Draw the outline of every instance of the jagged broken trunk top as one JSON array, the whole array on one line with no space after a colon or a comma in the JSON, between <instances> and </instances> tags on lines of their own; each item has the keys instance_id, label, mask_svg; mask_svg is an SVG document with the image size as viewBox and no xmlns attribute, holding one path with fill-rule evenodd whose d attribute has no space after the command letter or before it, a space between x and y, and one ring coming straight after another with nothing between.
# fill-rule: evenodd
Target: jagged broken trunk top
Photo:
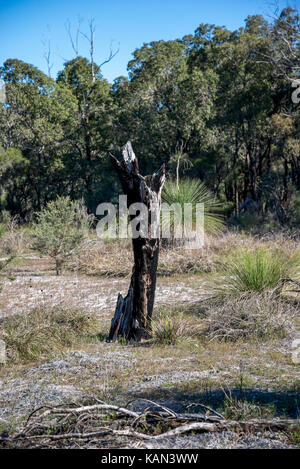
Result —
<instances>
[{"instance_id":1,"label":"jagged broken trunk top","mask_svg":"<svg viewBox=\"0 0 300 469\"><path fill-rule=\"evenodd\" d=\"M144 177L139 174L138 163L130 142L127 142L123 150L123 161L121 162L112 155L110 155L124 192L127 196L127 207L135 203L142 203L148 208L148 220L144 237L140 236L132 239L134 258L134 265L129 289L125 299L119 292L115 313L112 321L108 341L116 341L119 337L140 341L149 337L150 322L153 309L156 284L156 278L159 250L159 231L154 231L153 227L159 227L161 198L161 193L165 179L165 169L163 165L158 172Z\"/></svg>"}]
</instances>

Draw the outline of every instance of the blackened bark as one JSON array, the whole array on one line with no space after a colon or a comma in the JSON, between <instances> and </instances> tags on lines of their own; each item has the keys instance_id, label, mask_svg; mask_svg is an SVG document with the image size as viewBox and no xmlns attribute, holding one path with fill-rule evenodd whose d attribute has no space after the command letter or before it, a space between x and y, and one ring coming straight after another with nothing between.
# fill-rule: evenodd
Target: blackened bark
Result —
<instances>
[{"instance_id":1,"label":"blackened bark","mask_svg":"<svg viewBox=\"0 0 300 469\"><path fill-rule=\"evenodd\" d=\"M110 155L124 192L127 196L127 206L137 202L145 204L148 210L148 223L146 237L141 236L132 240L134 259L134 265L129 289L125 299L119 292L115 314L112 320L108 341L116 341L120 336L128 340L132 339L139 341L148 337L155 296L156 278L159 250L159 232L151 233L151 219L159 223L160 217L161 193L165 178L165 169L163 165L158 172L152 175L144 177L139 174L138 163L129 141L123 149L123 161L119 162L114 156Z\"/></svg>"}]
</instances>

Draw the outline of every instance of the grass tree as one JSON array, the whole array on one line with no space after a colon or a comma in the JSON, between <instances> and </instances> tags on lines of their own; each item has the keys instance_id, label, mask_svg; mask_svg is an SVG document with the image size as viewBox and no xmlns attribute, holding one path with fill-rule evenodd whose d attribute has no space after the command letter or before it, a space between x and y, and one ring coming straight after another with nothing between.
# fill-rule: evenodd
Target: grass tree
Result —
<instances>
[{"instance_id":1,"label":"grass tree","mask_svg":"<svg viewBox=\"0 0 300 469\"><path fill-rule=\"evenodd\" d=\"M73 253L77 251L83 240L87 237L89 229L94 217L88 214L85 207L81 201L71 201L69 197L58 197L55 201L51 201L47 205L41 212L37 214L37 220L33 228L33 233L34 239L32 247L42 254L51 257L55 262L56 274L60 275L67 260Z\"/></svg>"},{"instance_id":2,"label":"grass tree","mask_svg":"<svg viewBox=\"0 0 300 469\"><path fill-rule=\"evenodd\" d=\"M193 222L196 222L197 204L204 204L204 231L208 234L218 234L224 225L221 205L204 183L197 179L184 178L180 180L179 179L166 181L162 194L162 201L166 203L170 206L177 203L181 208L181 213L184 213L185 204L192 204L193 209L192 214L193 218ZM171 228L173 228L176 223L176 214L175 212L172 219L171 217ZM162 211L162 224L170 220L164 220L164 214Z\"/></svg>"}]
</instances>

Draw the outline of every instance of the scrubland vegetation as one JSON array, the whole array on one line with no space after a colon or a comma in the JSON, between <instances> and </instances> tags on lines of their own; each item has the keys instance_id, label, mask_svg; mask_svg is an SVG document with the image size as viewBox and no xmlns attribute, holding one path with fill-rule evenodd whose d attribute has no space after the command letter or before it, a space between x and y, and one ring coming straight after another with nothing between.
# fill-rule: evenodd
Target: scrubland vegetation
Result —
<instances>
[{"instance_id":1,"label":"scrubland vegetation","mask_svg":"<svg viewBox=\"0 0 300 469\"><path fill-rule=\"evenodd\" d=\"M118 344L106 344L106 340L118 288L126 290L132 266L131 242L124 240L98 240L91 228L88 236L67 259L63 272L57 277L55 262L33 250L36 229L14 228L14 236L8 224L7 232L14 245L20 246L18 239L34 240L23 245L16 258L3 268L2 305L8 285L18 281L18 294L24 298L23 312L6 311L0 320L0 338L7 343L7 363L0 368L1 425L13 434L33 408L46 403L54 406L64 402L95 405L94 398L115 405L124 405L133 398L146 398L181 412L200 412L203 404L220 413L228 421L274 421L298 418L299 380L298 366L291 360L291 342L300 335L299 296L297 284L281 282L289 277L299 282L298 237L297 231L258 236L236 231L224 231L217 235L209 235L203 249L188 251L182 246L167 245L161 249L158 271L158 293L152 323L152 337L142 345L120 340ZM75 307L67 287L75 278L79 280L77 288L85 295L82 279L92 282L116 282L109 308L90 309L89 304ZM280 431L273 429L248 430L248 438L258 438L253 447L286 447L298 445L299 433L294 427ZM55 278L66 281L65 293L55 307L43 294ZM27 277L44 277L39 301L34 308L25 306L31 295ZM224 435L219 447L238 447L243 441L240 431ZM140 426L136 430L157 435L173 427L158 423L156 427ZM198 438L190 436L190 445L217 445L217 436L211 436L208 443L201 443L201 432ZM116 434L113 438L118 447L130 446L133 438ZM113 414L104 422L111 428L124 428L115 426ZM99 295L110 295L106 286L104 291L98 290ZM177 287L179 291L176 301L171 301ZM32 394L29 388L31 382L36 383ZM100 445L109 444L104 436ZM193 298L191 291L201 292ZM168 436L160 445L167 445ZM177 436L176 445L182 445ZM21 391L11 391L16 386ZM239 444L235 438L240 433Z\"/></svg>"}]
</instances>

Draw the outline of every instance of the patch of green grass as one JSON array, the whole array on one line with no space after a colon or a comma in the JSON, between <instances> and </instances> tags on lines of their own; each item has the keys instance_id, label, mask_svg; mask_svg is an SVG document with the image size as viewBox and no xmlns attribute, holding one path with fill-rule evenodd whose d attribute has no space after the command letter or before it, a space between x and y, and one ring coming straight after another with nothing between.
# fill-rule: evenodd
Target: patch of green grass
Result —
<instances>
[{"instance_id":1,"label":"patch of green grass","mask_svg":"<svg viewBox=\"0 0 300 469\"><path fill-rule=\"evenodd\" d=\"M81 339L91 333L95 325L95 318L90 313L88 314L80 310L62 305L51 308L38 307L26 314L18 314L0 319L0 338L5 341L7 349L8 358L8 362L29 361L48 357L66 347L70 347Z\"/></svg>"},{"instance_id":2,"label":"patch of green grass","mask_svg":"<svg viewBox=\"0 0 300 469\"><path fill-rule=\"evenodd\" d=\"M156 344L165 345L176 345L180 340L190 338L195 336L199 333L201 325L198 320L194 320L184 313L184 309L179 309L173 308L167 309L161 308L154 316L151 326L153 339Z\"/></svg>"},{"instance_id":3,"label":"patch of green grass","mask_svg":"<svg viewBox=\"0 0 300 469\"><path fill-rule=\"evenodd\" d=\"M300 424L297 428L290 432L289 431L288 437L290 442L294 445L298 447L300 447Z\"/></svg>"},{"instance_id":4,"label":"patch of green grass","mask_svg":"<svg viewBox=\"0 0 300 469\"><path fill-rule=\"evenodd\" d=\"M238 252L228 263L222 266L222 272L225 277L225 281L220 285L216 289L223 293L233 293L254 292L261 293L267 290L273 290L280 287L280 281L288 276L289 267L289 263L286 258L278 251L273 251L264 247L260 247L254 251L246 249Z\"/></svg>"},{"instance_id":5,"label":"patch of green grass","mask_svg":"<svg viewBox=\"0 0 300 469\"><path fill-rule=\"evenodd\" d=\"M179 318L166 317L153 321L152 325L152 329L153 337L155 342L161 345L175 345L178 340L180 333L180 323Z\"/></svg>"}]
</instances>

